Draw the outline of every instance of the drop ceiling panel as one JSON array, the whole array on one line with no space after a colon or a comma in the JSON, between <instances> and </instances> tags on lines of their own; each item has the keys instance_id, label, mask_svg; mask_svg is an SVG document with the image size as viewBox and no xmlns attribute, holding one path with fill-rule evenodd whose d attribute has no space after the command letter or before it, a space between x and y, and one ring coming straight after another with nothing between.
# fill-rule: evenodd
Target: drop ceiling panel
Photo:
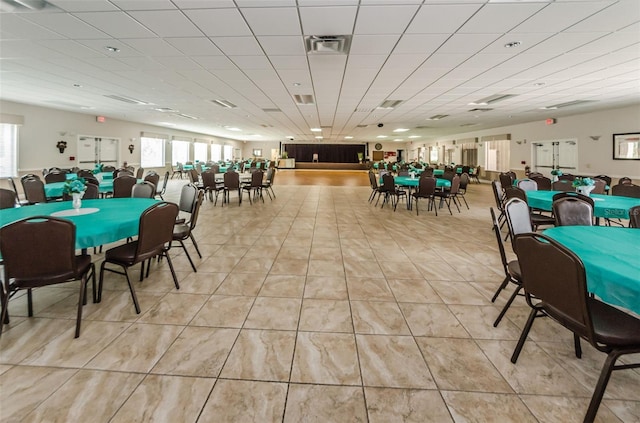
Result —
<instances>
[{"instance_id":1,"label":"drop ceiling panel","mask_svg":"<svg viewBox=\"0 0 640 423\"><path fill-rule=\"evenodd\" d=\"M413 5L401 5L397 6L361 6L358 12L357 20L354 32L356 34L402 34L417 11L419 6Z\"/></svg>"},{"instance_id":2,"label":"drop ceiling panel","mask_svg":"<svg viewBox=\"0 0 640 423\"><path fill-rule=\"evenodd\" d=\"M117 10L117 7L110 2L106 0L78 1L80 0L48 0L48 3L52 4L59 8L69 12L87 12L110 11Z\"/></svg>"},{"instance_id":3,"label":"drop ceiling panel","mask_svg":"<svg viewBox=\"0 0 640 423\"><path fill-rule=\"evenodd\" d=\"M459 28L480 9L481 4L424 4L419 10L406 32L411 34L422 33L440 33L449 34L453 33Z\"/></svg>"},{"instance_id":4,"label":"drop ceiling panel","mask_svg":"<svg viewBox=\"0 0 640 423\"><path fill-rule=\"evenodd\" d=\"M202 36L201 31L188 19L179 11L143 11L139 12L129 12L132 17L144 25L160 37L183 37Z\"/></svg>"},{"instance_id":5,"label":"drop ceiling panel","mask_svg":"<svg viewBox=\"0 0 640 423\"><path fill-rule=\"evenodd\" d=\"M394 49L394 53L403 54L409 54L424 55L425 57L436 51L450 36L449 34L405 34L400 40L398 44Z\"/></svg>"},{"instance_id":6,"label":"drop ceiling panel","mask_svg":"<svg viewBox=\"0 0 640 423\"><path fill-rule=\"evenodd\" d=\"M353 30L357 9L357 7L301 7L299 10L302 26L303 34L308 35L338 35L351 34ZM304 6L309 2L305 1L298 1L300 6Z\"/></svg>"},{"instance_id":7,"label":"drop ceiling panel","mask_svg":"<svg viewBox=\"0 0 640 423\"><path fill-rule=\"evenodd\" d=\"M252 8L242 9L242 13L247 21L253 32L256 36L267 35L281 36L286 35L302 35L297 10L295 7L288 7L286 8Z\"/></svg>"},{"instance_id":8,"label":"drop ceiling panel","mask_svg":"<svg viewBox=\"0 0 640 423\"><path fill-rule=\"evenodd\" d=\"M169 44L159 38L155 38L153 39L130 39L126 40L126 44L132 48L140 52L146 56L181 56L180 52Z\"/></svg>"},{"instance_id":9,"label":"drop ceiling panel","mask_svg":"<svg viewBox=\"0 0 640 423\"><path fill-rule=\"evenodd\" d=\"M259 55L263 54L262 50L254 37L213 37L212 40L223 53L227 55Z\"/></svg>"},{"instance_id":10,"label":"drop ceiling panel","mask_svg":"<svg viewBox=\"0 0 640 423\"><path fill-rule=\"evenodd\" d=\"M503 4L486 4L468 21L463 25L459 32L476 34L485 33L504 33L515 27L523 21L533 15L544 7L547 3L526 3Z\"/></svg>"},{"instance_id":11,"label":"drop ceiling panel","mask_svg":"<svg viewBox=\"0 0 640 423\"><path fill-rule=\"evenodd\" d=\"M60 53L50 50L45 47L33 42L25 40L0 40L0 50L2 53L2 59L11 58L20 58L24 57L41 58L57 57Z\"/></svg>"},{"instance_id":12,"label":"drop ceiling panel","mask_svg":"<svg viewBox=\"0 0 640 423\"><path fill-rule=\"evenodd\" d=\"M572 51L574 53L582 53L605 54L619 50L631 46L636 52L636 57L640 52L640 33L633 34L629 33L612 33L597 39Z\"/></svg>"},{"instance_id":13,"label":"drop ceiling panel","mask_svg":"<svg viewBox=\"0 0 640 423\"><path fill-rule=\"evenodd\" d=\"M237 66L230 60L225 56L197 56L192 58L195 62L199 63L203 68L211 70L228 69L237 69Z\"/></svg>"},{"instance_id":14,"label":"drop ceiling panel","mask_svg":"<svg viewBox=\"0 0 640 423\"><path fill-rule=\"evenodd\" d=\"M122 9L135 11L136 10L169 10L176 9L176 6L169 0L109 0L114 4Z\"/></svg>"},{"instance_id":15,"label":"drop ceiling panel","mask_svg":"<svg viewBox=\"0 0 640 423\"><path fill-rule=\"evenodd\" d=\"M188 10L184 11L185 15L202 31L209 36L242 36L251 35L251 32L240 13L237 9L205 9L203 10Z\"/></svg>"},{"instance_id":16,"label":"drop ceiling panel","mask_svg":"<svg viewBox=\"0 0 640 423\"><path fill-rule=\"evenodd\" d=\"M393 49L399 39L399 35L353 35L350 53L355 55L362 54L372 54L376 55L385 54L389 54Z\"/></svg>"},{"instance_id":17,"label":"drop ceiling panel","mask_svg":"<svg viewBox=\"0 0 640 423\"><path fill-rule=\"evenodd\" d=\"M636 23L640 14L640 2L634 1L620 1L585 19L572 27L567 29L568 32L588 32L596 30L601 31L616 31L629 25Z\"/></svg>"},{"instance_id":18,"label":"drop ceiling panel","mask_svg":"<svg viewBox=\"0 0 640 423\"><path fill-rule=\"evenodd\" d=\"M258 41L267 55L275 55L273 56L282 55L287 56L296 55L303 56L305 52L304 42L302 36L263 36L258 37Z\"/></svg>"},{"instance_id":19,"label":"drop ceiling panel","mask_svg":"<svg viewBox=\"0 0 640 423\"><path fill-rule=\"evenodd\" d=\"M179 8L184 9L192 9L213 8L231 8L235 7L233 0L172 0Z\"/></svg>"},{"instance_id":20,"label":"drop ceiling panel","mask_svg":"<svg viewBox=\"0 0 640 423\"><path fill-rule=\"evenodd\" d=\"M9 14L2 14L0 17L0 31L3 39L19 38L35 40L36 39L59 39L64 38L63 36L40 26L29 21L21 18L17 15Z\"/></svg>"},{"instance_id":21,"label":"drop ceiling panel","mask_svg":"<svg viewBox=\"0 0 640 423\"><path fill-rule=\"evenodd\" d=\"M471 54L481 50L501 36L501 34L491 33L486 33L484 34L455 34L448 39L438 51L438 53L445 53L450 54L454 53Z\"/></svg>"},{"instance_id":22,"label":"drop ceiling panel","mask_svg":"<svg viewBox=\"0 0 640 423\"><path fill-rule=\"evenodd\" d=\"M192 56L202 56L221 55L223 54L208 37L182 37L180 38L165 38L163 39L182 53L182 54Z\"/></svg>"},{"instance_id":23,"label":"drop ceiling panel","mask_svg":"<svg viewBox=\"0 0 640 423\"><path fill-rule=\"evenodd\" d=\"M275 69L308 69L307 59L306 55L304 56L276 56L270 57L271 62Z\"/></svg>"},{"instance_id":24,"label":"drop ceiling panel","mask_svg":"<svg viewBox=\"0 0 640 423\"><path fill-rule=\"evenodd\" d=\"M564 30L611 4L609 1L595 1L593 2L585 2L581 3L580 7L576 8L574 4L568 3L551 3L534 15L516 27L515 31L525 33L548 32L559 32Z\"/></svg>"},{"instance_id":25,"label":"drop ceiling panel","mask_svg":"<svg viewBox=\"0 0 640 423\"><path fill-rule=\"evenodd\" d=\"M510 32L498 38L482 50L483 53L502 53L509 54L514 56L522 53L551 37L553 37L555 34L547 32L532 33ZM510 48L506 47L506 43L519 42L520 45Z\"/></svg>"},{"instance_id":26,"label":"drop ceiling panel","mask_svg":"<svg viewBox=\"0 0 640 423\"><path fill-rule=\"evenodd\" d=\"M66 40L39 40L38 44L46 48L56 50L59 54L63 54L70 57L83 58L92 58L103 57L104 55L94 50L74 41Z\"/></svg>"},{"instance_id":27,"label":"drop ceiling panel","mask_svg":"<svg viewBox=\"0 0 640 423\"><path fill-rule=\"evenodd\" d=\"M527 53L556 53L558 54L575 49L581 46L589 43L607 34L598 32L584 33L568 33L564 32L556 35L538 44L527 51Z\"/></svg>"},{"instance_id":28,"label":"drop ceiling panel","mask_svg":"<svg viewBox=\"0 0 640 423\"><path fill-rule=\"evenodd\" d=\"M279 7L296 6L296 0L234 0L240 8L257 7Z\"/></svg>"},{"instance_id":29,"label":"drop ceiling panel","mask_svg":"<svg viewBox=\"0 0 640 423\"><path fill-rule=\"evenodd\" d=\"M272 67L266 56L262 55L258 56L229 56L229 59L233 61L240 69L247 70L267 69L271 70Z\"/></svg>"},{"instance_id":30,"label":"drop ceiling panel","mask_svg":"<svg viewBox=\"0 0 640 423\"><path fill-rule=\"evenodd\" d=\"M170 69L178 71L181 70L196 69L200 69L201 67L199 64L187 57L181 56L173 56L169 57L156 57L155 60Z\"/></svg>"},{"instance_id":31,"label":"drop ceiling panel","mask_svg":"<svg viewBox=\"0 0 640 423\"><path fill-rule=\"evenodd\" d=\"M109 37L103 32L98 30L69 14L47 13L41 14L26 14L22 15L24 19L39 25L70 38L85 39L91 39L104 38Z\"/></svg>"},{"instance_id":32,"label":"drop ceiling panel","mask_svg":"<svg viewBox=\"0 0 640 423\"><path fill-rule=\"evenodd\" d=\"M78 13L75 16L87 23L94 26L114 38L136 38L155 37L154 33L127 14L123 12L101 12L99 13Z\"/></svg>"}]
</instances>

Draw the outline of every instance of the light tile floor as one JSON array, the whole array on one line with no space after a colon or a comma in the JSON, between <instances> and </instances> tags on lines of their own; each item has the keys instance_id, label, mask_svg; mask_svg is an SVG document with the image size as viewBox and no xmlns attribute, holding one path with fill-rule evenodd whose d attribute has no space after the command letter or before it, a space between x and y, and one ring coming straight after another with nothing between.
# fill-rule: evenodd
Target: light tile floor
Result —
<instances>
[{"instance_id":1,"label":"light tile floor","mask_svg":"<svg viewBox=\"0 0 640 423\"><path fill-rule=\"evenodd\" d=\"M470 211L414 214L399 206L397 212L368 205L369 187L276 186L276 200L219 208L205 201L195 233L203 255L194 274L180 249L171 250L182 289L174 287L165 261L153 265L149 280L135 283L143 313L136 316L124 278L108 273L102 302L85 306L81 338L73 339L76 284L36 290L34 318L27 318L25 296L11 300L12 320L0 339L0 421L37 421L296 422L577 422L581 422L605 356L586 345L582 361L574 357L571 334L549 321L537 321L517 365L508 361L529 309L519 297L498 328L491 327L508 293L503 294L494 305L489 300L503 277L487 210L493 204L489 184L469 186ZM640 421L640 371L629 370L613 374L597 419L602 422ZM183 180L170 183L168 199L176 201Z\"/></svg>"}]
</instances>

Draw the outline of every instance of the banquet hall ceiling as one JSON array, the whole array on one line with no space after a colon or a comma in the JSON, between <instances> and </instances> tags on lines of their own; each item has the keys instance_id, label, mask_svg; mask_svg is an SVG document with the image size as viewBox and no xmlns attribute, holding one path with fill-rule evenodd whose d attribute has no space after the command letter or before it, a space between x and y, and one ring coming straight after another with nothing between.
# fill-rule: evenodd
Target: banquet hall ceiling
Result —
<instances>
[{"instance_id":1,"label":"banquet hall ceiling","mask_svg":"<svg viewBox=\"0 0 640 423\"><path fill-rule=\"evenodd\" d=\"M408 140L409 136L425 139L640 103L640 0L625 0L167 0L2 0L0 7L0 99L242 140L284 141L288 136L300 141L342 142L371 141L385 135L388 140ZM344 51L334 51L342 41ZM313 44L319 51L306 51Z\"/></svg>"}]
</instances>

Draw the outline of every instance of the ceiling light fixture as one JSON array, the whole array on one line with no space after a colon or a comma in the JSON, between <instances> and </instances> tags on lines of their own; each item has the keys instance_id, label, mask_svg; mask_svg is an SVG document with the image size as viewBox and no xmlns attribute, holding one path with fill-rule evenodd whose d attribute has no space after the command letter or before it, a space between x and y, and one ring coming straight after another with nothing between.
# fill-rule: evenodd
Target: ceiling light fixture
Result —
<instances>
[{"instance_id":1,"label":"ceiling light fixture","mask_svg":"<svg viewBox=\"0 0 640 423\"><path fill-rule=\"evenodd\" d=\"M579 105L590 103L594 102L596 100L576 100L568 102L562 103L561 103L549 106L541 107L539 108L542 110L555 110L561 108Z\"/></svg>"},{"instance_id":2,"label":"ceiling light fixture","mask_svg":"<svg viewBox=\"0 0 640 423\"><path fill-rule=\"evenodd\" d=\"M239 128L235 127L224 126L224 128L230 131L243 131Z\"/></svg>"},{"instance_id":3,"label":"ceiling light fixture","mask_svg":"<svg viewBox=\"0 0 640 423\"><path fill-rule=\"evenodd\" d=\"M403 139L396 138L398 139L394 139L393 141L398 142L403 141Z\"/></svg>"},{"instance_id":4,"label":"ceiling light fixture","mask_svg":"<svg viewBox=\"0 0 640 423\"><path fill-rule=\"evenodd\" d=\"M377 109L393 109L403 102L403 100L384 100L378 107L377 105Z\"/></svg>"},{"instance_id":5,"label":"ceiling light fixture","mask_svg":"<svg viewBox=\"0 0 640 423\"><path fill-rule=\"evenodd\" d=\"M105 49L110 52L115 53L121 52L120 51L120 49L116 47L110 46L105 46Z\"/></svg>"},{"instance_id":6,"label":"ceiling light fixture","mask_svg":"<svg viewBox=\"0 0 640 423\"><path fill-rule=\"evenodd\" d=\"M124 102L131 104L146 105L151 105L152 103L147 102L136 99L129 97L117 95L105 95L105 97Z\"/></svg>"},{"instance_id":7,"label":"ceiling light fixture","mask_svg":"<svg viewBox=\"0 0 640 423\"><path fill-rule=\"evenodd\" d=\"M316 139L323 139L323 136L315 136Z\"/></svg>"},{"instance_id":8,"label":"ceiling light fixture","mask_svg":"<svg viewBox=\"0 0 640 423\"><path fill-rule=\"evenodd\" d=\"M405 132L409 131L409 129L405 128L398 128L393 130L394 133Z\"/></svg>"},{"instance_id":9,"label":"ceiling light fixture","mask_svg":"<svg viewBox=\"0 0 640 423\"><path fill-rule=\"evenodd\" d=\"M379 135L375 138L382 138L380 139L384 138L388 138L387 137L386 135Z\"/></svg>"},{"instance_id":10,"label":"ceiling light fixture","mask_svg":"<svg viewBox=\"0 0 640 423\"><path fill-rule=\"evenodd\" d=\"M417 135L413 135L408 137L410 139L414 139L422 137Z\"/></svg>"},{"instance_id":11,"label":"ceiling light fixture","mask_svg":"<svg viewBox=\"0 0 640 423\"><path fill-rule=\"evenodd\" d=\"M467 104L473 106L485 106L502 101L516 96L518 95L512 94L495 94Z\"/></svg>"},{"instance_id":12,"label":"ceiling light fixture","mask_svg":"<svg viewBox=\"0 0 640 423\"><path fill-rule=\"evenodd\" d=\"M310 131L315 132L320 132L323 130L320 128L310 128Z\"/></svg>"},{"instance_id":13,"label":"ceiling light fixture","mask_svg":"<svg viewBox=\"0 0 640 423\"><path fill-rule=\"evenodd\" d=\"M301 83L295 82L297 83L293 83L293 86L297 87L301 86Z\"/></svg>"},{"instance_id":14,"label":"ceiling light fixture","mask_svg":"<svg viewBox=\"0 0 640 423\"><path fill-rule=\"evenodd\" d=\"M298 105L311 105L315 104L315 101L313 95L309 94L297 94L293 95L294 102Z\"/></svg>"},{"instance_id":15,"label":"ceiling light fixture","mask_svg":"<svg viewBox=\"0 0 640 423\"><path fill-rule=\"evenodd\" d=\"M504 45L505 48L513 48L517 47L521 45L521 42L519 41L511 41L513 42L509 42Z\"/></svg>"},{"instance_id":16,"label":"ceiling light fixture","mask_svg":"<svg viewBox=\"0 0 640 423\"><path fill-rule=\"evenodd\" d=\"M345 136L344 139L352 139L355 137L351 136Z\"/></svg>"},{"instance_id":17,"label":"ceiling light fixture","mask_svg":"<svg viewBox=\"0 0 640 423\"><path fill-rule=\"evenodd\" d=\"M215 99L210 101L222 107L229 108L237 108L237 106L229 101L220 99Z\"/></svg>"},{"instance_id":18,"label":"ceiling light fixture","mask_svg":"<svg viewBox=\"0 0 640 423\"><path fill-rule=\"evenodd\" d=\"M450 115L435 115L428 118L426 119L429 120L439 120L444 118Z\"/></svg>"}]
</instances>

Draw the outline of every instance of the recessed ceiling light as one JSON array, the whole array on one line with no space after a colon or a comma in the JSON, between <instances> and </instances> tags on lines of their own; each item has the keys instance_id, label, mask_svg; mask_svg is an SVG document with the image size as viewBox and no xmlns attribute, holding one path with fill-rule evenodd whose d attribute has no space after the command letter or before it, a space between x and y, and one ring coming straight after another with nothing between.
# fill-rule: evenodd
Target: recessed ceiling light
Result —
<instances>
[{"instance_id":1,"label":"recessed ceiling light","mask_svg":"<svg viewBox=\"0 0 640 423\"><path fill-rule=\"evenodd\" d=\"M410 130L406 128L396 128L398 129L395 129L392 131L397 133L400 132L405 132Z\"/></svg>"},{"instance_id":2,"label":"recessed ceiling light","mask_svg":"<svg viewBox=\"0 0 640 423\"><path fill-rule=\"evenodd\" d=\"M393 109L403 102L403 100L384 100L378 107L377 105L377 109Z\"/></svg>"},{"instance_id":3,"label":"recessed ceiling light","mask_svg":"<svg viewBox=\"0 0 640 423\"><path fill-rule=\"evenodd\" d=\"M320 128L310 128L310 131L315 132L320 132L323 130Z\"/></svg>"},{"instance_id":4,"label":"recessed ceiling light","mask_svg":"<svg viewBox=\"0 0 640 423\"><path fill-rule=\"evenodd\" d=\"M297 83L293 83L293 86L297 87L301 86L301 83L295 82Z\"/></svg>"},{"instance_id":5,"label":"recessed ceiling light","mask_svg":"<svg viewBox=\"0 0 640 423\"><path fill-rule=\"evenodd\" d=\"M397 138L398 139L394 139L393 141L398 142L403 141L403 139Z\"/></svg>"},{"instance_id":6,"label":"recessed ceiling light","mask_svg":"<svg viewBox=\"0 0 640 423\"><path fill-rule=\"evenodd\" d=\"M120 49L116 47L110 46L105 46L105 49L110 52L116 53L120 52Z\"/></svg>"},{"instance_id":7,"label":"recessed ceiling light","mask_svg":"<svg viewBox=\"0 0 640 423\"><path fill-rule=\"evenodd\" d=\"M171 126L176 126L176 124L169 122L159 122L160 125Z\"/></svg>"},{"instance_id":8,"label":"recessed ceiling light","mask_svg":"<svg viewBox=\"0 0 640 423\"><path fill-rule=\"evenodd\" d=\"M410 139L412 139L420 138L422 136L414 135L412 136L407 137Z\"/></svg>"},{"instance_id":9,"label":"recessed ceiling light","mask_svg":"<svg viewBox=\"0 0 640 423\"><path fill-rule=\"evenodd\" d=\"M323 136L315 136L316 139L323 139Z\"/></svg>"},{"instance_id":10,"label":"recessed ceiling light","mask_svg":"<svg viewBox=\"0 0 640 423\"><path fill-rule=\"evenodd\" d=\"M73 84L73 87L80 88L82 88L82 85L80 84Z\"/></svg>"},{"instance_id":11,"label":"recessed ceiling light","mask_svg":"<svg viewBox=\"0 0 640 423\"><path fill-rule=\"evenodd\" d=\"M231 127L225 126L224 128L231 131L243 131L239 128L235 127Z\"/></svg>"},{"instance_id":12,"label":"recessed ceiling light","mask_svg":"<svg viewBox=\"0 0 640 423\"><path fill-rule=\"evenodd\" d=\"M505 48L512 48L517 47L521 45L521 42L519 41L511 41L513 42L509 42L504 45Z\"/></svg>"},{"instance_id":13,"label":"recessed ceiling light","mask_svg":"<svg viewBox=\"0 0 640 423\"><path fill-rule=\"evenodd\" d=\"M355 137L351 136L345 136L344 139L352 139Z\"/></svg>"},{"instance_id":14,"label":"recessed ceiling light","mask_svg":"<svg viewBox=\"0 0 640 423\"><path fill-rule=\"evenodd\" d=\"M253 137L262 137L262 135L258 134L250 134L246 136Z\"/></svg>"},{"instance_id":15,"label":"recessed ceiling light","mask_svg":"<svg viewBox=\"0 0 640 423\"><path fill-rule=\"evenodd\" d=\"M379 135L375 138L387 138L387 136L385 135Z\"/></svg>"},{"instance_id":16,"label":"recessed ceiling light","mask_svg":"<svg viewBox=\"0 0 640 423\"><path fill-rule=\"evenodd\" d=\"M547 83L543 82L538 82L533 84L535 86L543 86Z\"/></svg>"},{"instance_id":17,"label":"recessed ceiling light","mask_svg":"<svg viewBox=\"0 0 640 423\"><path fill-rule=\"evenodd\" d=\"M229 108L236 108L237 106L229 101L227 100L219 99L215 99L210 101L222 107Z\"/></svg>"}]
</instances>

